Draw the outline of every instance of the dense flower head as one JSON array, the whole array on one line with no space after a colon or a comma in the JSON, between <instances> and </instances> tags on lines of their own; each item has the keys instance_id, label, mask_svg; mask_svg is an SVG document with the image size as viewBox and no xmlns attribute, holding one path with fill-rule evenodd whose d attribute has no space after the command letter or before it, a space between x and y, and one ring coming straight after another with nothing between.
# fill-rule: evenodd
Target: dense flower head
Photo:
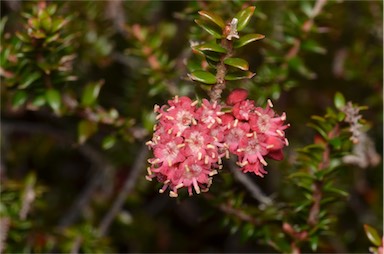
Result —
<instances>
[{"instance_id":1,"label":"dense flower head","mask_svg":"<svg viewBox=\"0 0 384 254\"><path fill-rule=\"evenodd\" d=\"M268 165L265 159L267 157L276 160L283 160L282 148L288 145L288 140L286 139L284 130L288 128L290 124L285 124L286 116L284 112L280 117L274 112L272 103L269 99L266 108L256 107L253 100L246 99L245 90L236 89L229 96L232 107L233 123L228 125L229 127L226 131L225 137L226 137L225 143L228 147L230 152L237 155L238 159L237 163L244 172L252 172L262 177L266 172L263 167Z\"/></svg>"},{"instance_id":2,"label":"dense flower head","mask_svg":"<svg viewBox=\"0 0 384 254\"><path fill-rule=\"evenodd\" d=\"M199 104L187 97L177 97L168 101L167 105L153 107L158 123L154 127L153 139L146 144L153 150L154 157L147 160L150 164L146 178L151 181L154 177L164 185L160 190L162 194L166 189L170 189L170 197L178 197L178 189L185 187L191 196L194 190L197 194L208 190L212 182L212 178L222 167L222 157L229 158L230 153L236 155L238 159L237 163L243 172L252 172L262 177L268 172L263 167L268 165L265 158L277 160L283 159L282 149L289 144L285 136L285 129L290 126L284 123L286 119L285 112L280 116L274 112L272 103L268 100L266 108L256 107L254 101L247 99L247 91L243 89L236 89L228 96L225 107L229 109L227 113L222 112L222 106L216 102L212 103L205 99Z\"/></svg>"},{"instance_id":3,"label":"dense flower head","mask_svg":"<svg viewBox=\"0 0 384 254\"><path fill-rule=\"evenodd\" d=\"M191 196L193 188L197 194L207 190L211 184L213 175L217 174L217 169L221 168L221 158L226 154L219 151L219 147L223 147L222 140L223 140L216 128L221 126L221 121L220 116L224 114L217 103L210 104L207 100L203 100L201 107L197 107L198 102L190 100L189 98L184 96L180 98L176 96L173 100L169 100L167 105L161 107L155 106L154 110L157 115L158 124L155 125L153 139L146 144L153 150L154 158L147 160L151 165L147 170L148 172L147 179L151 180L156 177L158 181L162 182L164 185L160 192L164 192L168 187L170 190L170 196L177 197L179 188L186 187ZM211 135L215 133L218 135Z\"/></svg>"}]
</instances>

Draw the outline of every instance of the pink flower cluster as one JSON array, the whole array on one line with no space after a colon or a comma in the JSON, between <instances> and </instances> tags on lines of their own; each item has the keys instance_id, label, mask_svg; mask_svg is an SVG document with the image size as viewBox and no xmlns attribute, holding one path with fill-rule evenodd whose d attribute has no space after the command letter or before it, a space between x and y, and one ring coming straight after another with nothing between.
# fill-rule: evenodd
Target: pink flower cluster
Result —
<instances>
[{"instance_id":1,"label":"pink flower cluster","mask_svg":"<svg viewBox=\"0 0 384 254\"><path fill-rule=\"evenodd\" d=\"M256 107L253 100L247 100L247 91L242 89L236 89L227 97L227 104L233 107L231 113L226 121L225 143L231 153L237 155L238 159L237 164L242 168L243 172L252 172L262 177L267 173L262 166L267 166L266 157L281 161L283 158L282 148L288 145L288 140L286 139L284 130L290 126L284 123L286 116L284 112L280 117L272 110L273 105L269 99L268 104L266 108Z\"/></svg>"},{"instance_id":2,"label":"pink flower cluster","mask_svg":"<svg viewBox=\"0 0 384 254\"><path fill-rule=\"evenodd\" d=\"M201 106L187 97L176 97L161 107L156 105L154 109L158 122L155 126L152 140L146 143L153 151L155 157L148 160L151 165L148 169L147 179L151 180L156 177L158 181L165 185L159 190L161 194L169 187L171 197L177 197L179 188L186 187L191 196L193 188L197 194L208 190L212 182L212 176L217 174L217 170L222 168L222 157L229 157L229 152L238 156L238 163L244 172L253 172L260 176L267 173L262 167L268 165L263 157L267 157L278 160L283 159L282 148L288 144L284 131L289 125L284 125L285 115L279 116L275 115L270 102L266 109L255 106L253 100L247 100L247 91L238 88L229 95L226 106L232 110L228 113L222 112L222 107L215 102L211 103L203 98Z\"/></svg>"}]
</instances>

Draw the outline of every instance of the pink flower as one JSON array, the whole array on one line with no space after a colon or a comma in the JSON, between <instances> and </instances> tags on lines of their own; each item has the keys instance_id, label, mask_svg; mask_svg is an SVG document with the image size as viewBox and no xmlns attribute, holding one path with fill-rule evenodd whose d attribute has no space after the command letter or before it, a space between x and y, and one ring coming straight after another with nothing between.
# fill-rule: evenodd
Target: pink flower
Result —
<instances>
[{"instance_id":1,"label":"pink flower","mask_svg":"<svg viewBox=\"0 0 384 254\"><path fill-rule=\"evenodd\" d=\"M240 102L245 100L246 99L248 95L248 91L244 89L234 89L229 95L226 101L228 105L234 105Z\"/></svg>"},{"instance_id":2,"label":"pink flower","mask_svg":"<svg viewBox=\"0 0 384 254\"><path fill-rule=\"evenodd\" d=\"M158 122L155 126L152 140L147 142L149 148L153 149L154 158L150 158L148 161L151 165L147 170L148 174L146 178L149 180L155 178L164 184L160 191L162 194L167 188L171 189L170 196L174 197L178 196L178 189L185 187L191 196L193 188L197 194L209 188L212 176L217 173L217 169L220 168L221 160L225 153L219 152L219 148L225 147L222 143L223 137L220 132L222 122L220 116L222 116L221 107L215 103L211 104L206 100L203 100L202 107L196 108L197 101L193 102L187 97L176 97L172 100L168 100L168 105L159 106L155 106L154 110L157 115ZM213 137L212 133L218 133L217 137Z\"/></svg>"},{"instance_id":3,"label":"pink flower","mask_svg":"<svg viewBox=\"0 0 384 254\"><path fill-rule=\"evenodd\" d=\"M225 138L225 142L229 147L229 151L238 156L238 164L244 172L253 172L260 176L266 173L262 166L267 166L266 157L277 160L283 160L282 148L288 145L288 140L286 139L284 130L290 126L283 122L287 119L284 112L281 117L277 115L272 108L273 106L269 99L266 108L254 107L254 101L246 99L246 93L235 90L228 97L227 101L233 104L232 113L235 118L232 124L227 124L228 128ZM247 126L247 129L232 128L236 126Z\"/></svg>"},{"instance_id":4,"label":"pink flower","mask_svg":"<svg viewBox=\"0 0 384 254\"><path fill-rule=\"evenodd\" d=\"M249 124L247 123L240 122L236 119L230 124L228 130L225 135L224 141L230 152L235 153L237 149L242 138L246 136L250 129Z\"/></svg>"},{"instance_id":5,"label":"pink flower","mask_svg":"<svg viewBox=\"0 0 384 254\"><path fill-rule=\"evenodd\" d=\"M201 123L205 125L209 129L218 124L221 124L221 121L220 116L226 113L222 112L221 111L221 107L215 101L212 105L208 100L204 99L201 101L203 102L201 106L196 112L199 117Z\"/></svg>"},{"instance_id":6,"label":"pink flower","mask_svg":"<svg viewBox=\"0 0 384 254\"><path fill-rule=\"evenodd\" d=\"M249 120L249 118L255 108L254 103L254 101L250 100L245 100L235 104L233 107L233 115L239 120Z\"/></svg>"}]
</instances>

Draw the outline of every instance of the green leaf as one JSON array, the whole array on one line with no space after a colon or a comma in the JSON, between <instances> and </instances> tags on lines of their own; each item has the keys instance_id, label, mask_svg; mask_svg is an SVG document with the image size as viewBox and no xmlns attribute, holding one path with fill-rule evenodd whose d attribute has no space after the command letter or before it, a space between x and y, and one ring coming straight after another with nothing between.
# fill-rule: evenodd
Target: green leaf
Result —
<instances>
[{"instance_id":1,"label":"green leaf","mask_svg":"<svg viewBox=\"0 0 384 254\"><path fill-rule=\"evenodd\" d=\"M46 103L46 97L43 95L38 95L33 99L32 104L33 106L38 108L42 106Z\"/></svg>"},{"instance_id":2,"label":"green leaf","mask_svg":"<svg viewBox=\"0 0 384 254\"><path fill-rule=\"evenodd\" d=\"M58 31L59 30L64 26L65 26L68 21L69 20L63 19L59 18L61 19L54 19L52 23L51 32L53 32L53 33Z\"/></svg>"},{"instance_id":3,"label":"green leaf","mask_svg":"<svg viewBox=\"0 0 384 254\"><path fill-rule=\"evenodd\" d=\"M310 246L312 251L316 251L317 249L319 240L317 236L313 236L312 238L311 236L310 242Z\"/></svg>"},{"instance_id":4,"label":"green leaf","mask_svg":"<svg viewBox=\"0 0 384 254\"><path fill-rule=\"evenodd\" d=\"M19 87L20 89L24 89L28 87L30 85L35 81L41 77L41 73L37 72L35 72L27 76L25 80L23 80L23 81Z\"/></svg>"},{"instance_id":5,"label":"green leaf","mask_svg":"<svg viewBox=\"0 0 384 254\"><path fill-rule=\"evenodd\" d=\"M1 38L3 38L4 28L6 23L8 19L5 15L4 17L1 18L0 23L0 32Z\"/></svg>"},{"instance_id":6,"label":"green leaf","mask_svg":"<svg viewBox=\"0 0 384 254\"><path fill-rule=\"evenodd\" d=\"M211 51L221 53L226 53L226 49L225 49L219 45L212 41L213 42L209 42L198 45L193 48L202 51Z\"/></svg>"},{"instance_id":7,"label":"green leaf","mask_svg":"<svg viewBox=\"0 0 384 254\"><path fill-rule=\"evenodd\" d=\"M202 16L206 18L220 27L223 28L225 27L225 23L221 17L211 12L207 11L199 11L198 13Z\"/></svg>"},{"instance_id":8,"label":"green leaf","mask_svg":"<svg viewBox=\"0 0 384 254\"><path fill-rule=\"evenodd\" d=\"M343 197L348 197L349 195L349 193L339 189L332 187L329 187L325 188L325 191L337 194Z\"/></svg>"},{"instance_id":9,"label":"green leaf","mask_svg":"<svg viewBox=\"0 0 384 254\"><path fill-rule=\"evenodd\" d=\"M256 74L249 71L241 71L237 72L230 73L225 76L225 80L231 81L232 80L250 79Z\"/></svg>"},{"instance_id":10,"label":"green leaf","mask_svg":"<svg viewBox=\"0 0 384 254\"><path fill-rule=\"evenodd\" d=\"M301 47L305 50L307 50L316 53L321 54L325 54L327 52L325 48L320 46L315 40L306 40L302 43Z\"/></svg>"},{"instance_id":11,"label":"green leaf","mask_svg":"<svg viewBox=\"0 0 384 254\"><path fill-rule=\"evenodd\" d=\"M313 123L307 123L307 127L308 126L316 130L324 139L328 140L328 136L326 132L320 127L317 125Z\"/></svg>"},{"instance_id":12,"label":"green leaf","mask_svg":"<svg viewBox=\"0 0 384 254\"><path fill-rule=\"evenodd\" d=\"M48 16L46 16L42 18L41 19L40 21L43 29L47 32L50 32L52 27L52 21L51 17L47 15Z\"/></svg>"},{"instance_id":13,"label":"green leaf","mask_svg":"<svg viewBox=\"0 0 384 254\"><path fill-rule=\"evenodd\" d=\"M312 79L316 78L316 74L309 70L305 65L302 59L298 57L294 57L289 60L288 59L288 64L291 69L297 72L308 79Z\"/></svg>"},{"instance_id":14,"label":"green leaf","mask_svg":"<svg viewBox=\"0 0 384 254\"><path fill-rule=\"evenodd\" d=\"M81 145L82 144L92 135L97 131L97 127L98 127L97 123L86 120L82 120L78 125L78 141Z\"/></svg>"},{"instance_id":15,"label":"green leaf","mask_svg":"<svg viewBox=\"0 0 384 254\"><path fill-rule=\"evenodd\" d=\"M58 114L60 113L61 101L61 96L59 91L51 88L52 89L48 89L45 94L46 95L46 99L49 105L53 110L56 114Z\"/></svg>"},{"instance_id":16,"label":"green leaf","mask_svg":"<svg viewBox=\"0 0 384 254\"><path fill-rule=\"evenodd\" d=\"M336 92L334 99L334 103L336 108L340 110L342 110L345 106L345 99L342 93L338 92Z\"/></svg>"},{"instance_id":17,"label":"green leaf","mask_svg":"<svg viewBox=\"0 0 384 254\"><path fill-rule=\"evenodd\" d=\"M289 178L302 178L313 179L311 180L315 179L315 177L309 173L307 172L296 172L291 174L290 173Z\"/></svg>"},{"instance_id":18,"label":"green leaf","mask_svg":"<svg viewBox=\"0 0 384 254\"><path fill-rule=\"evenodd\" d=\"M198 25L209 33L213 36L218 39L221 39L222 37L222 32L219 27L209 23L205 22L206 21L196 19L195 21Z\"/></svg>"},{"instance_id":19,"label":"green leaf","mask_svg":"<svg viewBox=\"0 0 384 254\"><path fill-rule=\"evenodd\" d=\"M188 75L191 79L197 81L207 84L215 84L216 82L216 78L212 73L205 71L201 70L197 70Z\"/></svg>"},{"instance_id":20,"label":"green leaf","mask_svg":"<svg viewBox=\"0 0 384 254\"><path fill-rule=\"evenodd\" d=\"M241 36L238 40L234 41L234 48L239 48L244 46L254 41L260 40L264 38L265 38L265 36L261 34L246 34L248 35Z\"/></svg>"},{"instance_id":21,"label":"green leaf","mask_svg":"<svg viewBox=\"0 0 384 254\"><path fill-rule=\"evenodd\" d=\"M367 224L364 224L364 229L367 236L370 241L376 246L380 246L381 244L381 240L379 235L376 229L371 226Z\"/></svg>"},{"instance_id":22,"label":"green leaf","mask_svg":"<svg viewBox=\"0 0 384 254\"><path fill-rule=\"evenodd\" d=\"M237 27L237 31L240 31L244 29L249 22L254 12L255 8L255 6L251 6L247 8L243 10L242 10L236 14L234 18L236 18L238 21Z\"/></svg>"},{"instance_id":23,"label":"green leaf","mask_svg":"<svg viewBox=\"0 0 384 254\"><path fill-rule=\"evenodd\" d=\"M99 81L101 82L96 82L90 83L86 85L83 91L81 103L84 106L93 106L95 103L97 99L101 88L103 84L103 81Z\"/></svg>"},{"instance_id":24,"label":"green leaf","mask_svg":"<svg viewBox=\"0 0 384 254\"><path fill-rule=\"evenodd\" d=\"M209 59L216 62L219 62L221 57L221 53L210 51L205 51L204 54L204 56L207 58L205 59Z\"/></svg>"},{"instance_id":25,"label":"green leaf","mask_svg":"<svg viewBox=\"0 0 384 254\"><path fill-rule=\"evenodd\" d=\"M23 90L19 90L13 95L12 100L12 105L14 108L18 108L19 107L25 103L28 97L28 94Z\"/></svg>"},{"instance_id":26,"label":"green leaf","mask_svg":"<svg viewBox=\"0 0 384 254\"><path fill-rule=\"evenodd\" d=\"M106 150L111 148L115 145L116 141L116 137L114 135L111 135L107 136L103 139L102 144L103 150L104 148Z\"/></svg>"},{"instance_id":27,"label":"green leaf","mask_svg":"<svg viewBox=\"0 0 384 254\"><path fill-rule=\"evenodd\" d=\"M242 70L247 71L249 68L248 62L245 60L241 58L226 58L224 61L224 63L230 66L238 68Z\"/></svg>"}]
</instances>

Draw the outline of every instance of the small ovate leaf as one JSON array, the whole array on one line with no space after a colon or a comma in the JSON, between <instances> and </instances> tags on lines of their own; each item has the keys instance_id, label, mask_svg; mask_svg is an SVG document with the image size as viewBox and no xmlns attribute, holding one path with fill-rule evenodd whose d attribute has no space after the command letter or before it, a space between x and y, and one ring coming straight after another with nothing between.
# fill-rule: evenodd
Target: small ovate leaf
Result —
<instances>
[{"instance_id":1,"label":"small ovate leaf","mask_svg":"<svg viewBox=\"0 0 384 254\"><path fill-rule=\"evenodd\" d=\"M381 244L381 240L379 235L376 229L371 226L367 224L364 224L364 229L366 234L368 238L371 242L372 243L376 246L380 246Z\"/></svg>"},{"instance_id":2,"label":"small ovate leaf","mask_svg":"<svg viewBox=\"0 0 384 254\"><path fill-rule=\"evenodd\" d=\"M334 99L334 103L336 108L340 110L342 110L345 106L345 99L342 93L338 92L336 92Z\"/></svg>"},{"instance_id":3,"label":"small ovate leaf","mask_svg":"<svg viewBox=\"0 0 384 254\"><path fill-rule=\"evenodd\" d=\"M209 42L198 45L193 48L202 51L211 51L221 53L226 53L226 49L225 49L219 45L212 41L213 42Z\"/></svg>"},{"instance_id":4,"label":"small ovate leaf","mask_svg":"<svg viewBox=\"0 0 384 254\"><path fill-rule=\"evenodd\" d=\"M221 39L222 37L222 32L220 28L220 27L217 26L206 22L205 21L196 19L195 22L202 28L206 31L213 36L218 39Z\"/></svg>"},{"instance_id":5,"label":"small ovate leaf","mask_svg":"<svg viewBox=\"0 0 384 254\"><path fill-rule=\"evenodd\" d=\"M212 73L205 71L201 70L197 70L188 75L192 80L200 82L207 84L215 84L216 82L216 78Z\"/></svg>"},{"instance_id":6,"label":"small ovate leaf","mask_svg":"<svg viewBox=\"0 0 384 254\"><path fill-rule=\"evenodd\" d=\"M230 66L240 69L244 71L247 71L249 68L248 62L245 60L241 58L226 58L224 61L224 63Z\"/></svg>"},{"instance_id":7,"label":"small ovate leaf","mask_svg":"<svg viewBox=\"0 0 384 254\"><path fill-rule=\"evenodd\" d=\"M205 51L204 54L204 56L207 58L205 59L209 59L216 62L219 62L221 57L221 53L210 51Z\"/></svg>"},{"instance_id":8,"label":"small ovate leaf","mask_svg":"<svg viewBox=\"0 0 384 254\"><path fill-rule=\"evenodd\" d=\"M51 32L54 33L61 29L64 25L65 26L68 21L69 20L58 18L60 19L54 19L52 23Z\"/></svg>"},{"instance_id":9,"label":"small ovate leaf","mask_svg":"<svg viewBox=\"0 0 384 254\"><path fill-rule=\"evenodd\" d=\"M249 71L242 71L240 72L236 72L230 73L225 76L225 80L231 81L233 80L250 79L256 74Z\"/></svg>"},{"instance_id":10,"label":"small ovate leaf","mask_svg":"<svg viewBox=\"0 0 384 254\"><path fill-rule=\"evenodd\" d=\"M97 131L97 127L98 127L97 123L86 120L82 120L78 125L78 141L81 145L82 144L92 135Z\"/></svg>"},{"instance_id":11,"label":"small ovate leaf","mask_svg":"<svg viewBox=\"0 0 384 254\"><path fill-rule=\"evenodd\" d=\"M234 18L235 18L238 20L237 27L237 31L240 31L244 29L249 22L254 12L255 8L255 6L251 6L247 8L243 10L242 10L236 14Z\"/></svg>"},{"instance_id":12,"label":"small ovate leaf","mask_svg":"<svg viewBox=\"0 0 384 254\"><path fill-rule=\"evenodd\" d=\"M199 11L198 13L202 16L206 18L217 25L221 28L223 29L225 27L225 23L223 19L219 16L211 12L207 11Z\"/></svg>"},{"instance_id":13,"label":"small ovate leaf","mask_svg":"<svg viewBox=\"0 0 384 254\"><path fill-rule=\"evenodd\" d=\"M12 106L15 108L17 108L23 105L26 101L28 97L28 94L23 90L19 90L13 95L12 100Z\"/></svg>"},{"instance_id":14,"label":"small ovate leaf","mask_svg":"<svg viewBox=\"0 0 384 254\"><path fill-rule=\"evenodd\" d=\"M241 36L238 40L234 41L234 48L239 48L244 46L254 41L260 40L266 37L264 36L266 35L258 34L246 34L248 35Z\"/></svg>"},{"instance_id":15,"label":"small ovate leaf","mask_svg":"<svg viewBox=\"0 0 384 254\"><path fill-rule=\"evenodd\" d=\"M107 150L111 148L115 145L116 141L116 137L112 135L108 135L110 136L107 136L103 139L102 144L103 149Z\"/></svg>"},{"instance_id":16,"label":"small ovate leaf","mask_svg":"<svg viewBox=\"0 0 384 254\"><path fill-rule=\"evenodd\" d=\"M52 25L52 21L51 17L47 16L43 18L42 18L40 22L41 22L42 27L45 31L49 33L51 31Z\"/></svg>"},{"instance_id":17,"label":"small ovate leaf","mask_svg":"<svg viewBox=\"0 0 384 254\"><path fill-rule=\"evenodd\" d=\"M49 105L53 110L56 114L58 114L60 113L61 101L61 96L59 91L51 88L52 89L48 89L45 94L47 102Z\"/></svg>"},{"instance_id":18,"label":"small ovate leaf","mask_svg":"<svg viewBox=\"0 0 384 254\"><path fill-rule=\"evenodd\" d=\"M93 82L95 83L90 83L86 85L83 91L82 98L81 102L83 106L93 106L95 103L97 99L101 88L103 84L103 82Z\"/></svg>"}]
</instances>

